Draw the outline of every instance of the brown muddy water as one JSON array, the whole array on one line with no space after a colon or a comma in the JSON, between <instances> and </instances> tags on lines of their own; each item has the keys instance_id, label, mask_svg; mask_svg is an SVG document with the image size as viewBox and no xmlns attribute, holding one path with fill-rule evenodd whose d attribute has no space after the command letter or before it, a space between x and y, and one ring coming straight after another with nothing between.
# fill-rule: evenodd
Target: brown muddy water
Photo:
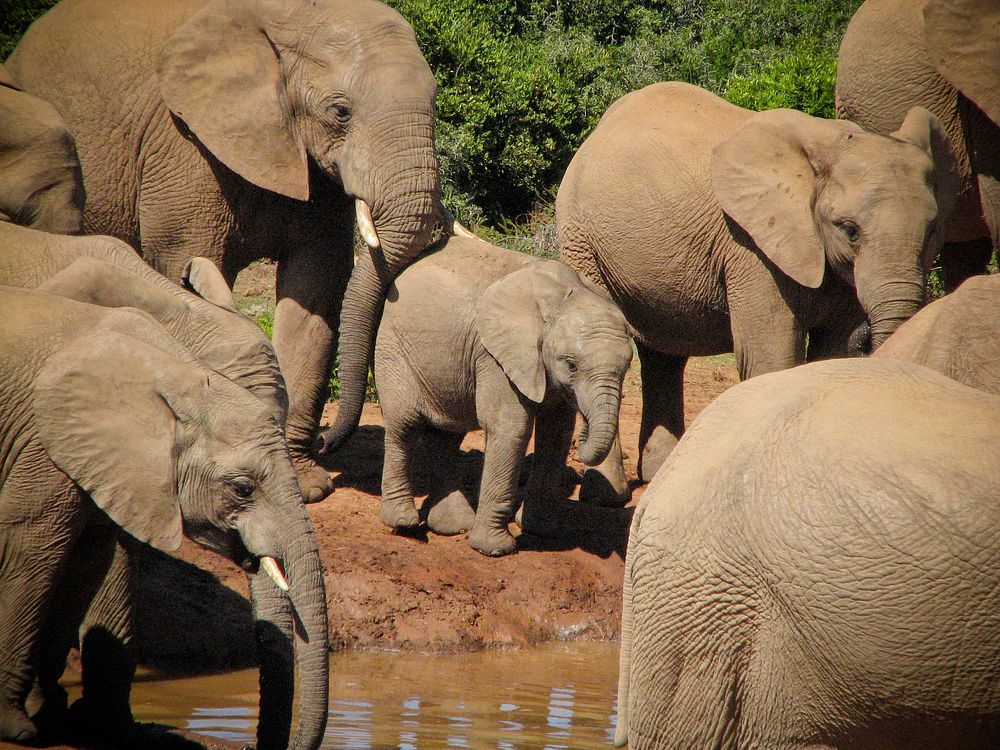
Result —
<instances>
[{"instance_id":1,"label":"brown muddy water","mask_svg":"<svg viewBox=\"0 0 1000 750\"><path fill-rule=\"evenodd\" d=\"M331 655L331 684L328 727L322 747L326 750L419 750L439 748L495 748L499 750L583 750L610 746L616 721L618 645L603 643L557 643L530 649L439 656L389 652L348 652ZM250 742L256 733L257 671L247 671L192 678L163 678L149 672L138 675L132 691L132 708L138 721L160 723L211 737Z\"/></svg>"}]
</instances>

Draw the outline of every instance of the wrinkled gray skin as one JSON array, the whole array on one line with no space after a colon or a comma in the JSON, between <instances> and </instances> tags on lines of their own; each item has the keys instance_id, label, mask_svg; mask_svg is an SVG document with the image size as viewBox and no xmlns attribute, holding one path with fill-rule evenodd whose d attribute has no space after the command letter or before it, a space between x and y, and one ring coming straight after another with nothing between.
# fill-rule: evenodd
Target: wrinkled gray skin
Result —
<instances>
[{"instance_id":1,"label":"wrinkled gray skin","mask_svg":"<svg viewBox=\"0 0 1000 750\"><path fill-rule=\"evenodd\" d=\"M641 478L648 482L683 432L683 371L687 358L734 351L742 379L821 358L846 355L849 333L867 316L874 348L924 304L925 274L940 247L937 223L951 211L951 155L939 121L923 109L913 108L891 138L866 133L851 123L815 118L789 109L756 113L736 107L699 88L681 83L660 83L627 95L611 106L571 162L557 195L556 212L562 259L587 278L607 289L630 323L642 366L643 410L639 444Z\"/></svg>"},{"instance_id":2,"label":"wrinkled gray skin","mask_svg":"<svg viewBox=\"0 0 1000 750\"><path fill-rule=\"evenodd\" d=\"M75 134L87 195L83 225L89 233L112 235L130 243L156 269L175 282L192 256L206 256L220 267L230 285L249 262L266 257L277 259L277 304L273 338L289 388L288 442L306 500L319 500L333 490L330 476L309 457L342 322L342 361L373 338L387 285L424 248L440 215L440 190L434 142L435 81L409 26L398 13L373 0L194 0L158 1L66 0L31 25L7 63L25 89L52 102ZM380 244L367 274L351 274L356 200L368 206Z\"/></svg>"},{"instance_id":3,"label":"wrinkled gray skin","mask_svg":"<svg viewBox=\"0 0 1000 750\"><path fill-rule=\"evenodd\" d=\"M699 416L650 484L634 516L626 562L616 745L638 750L693 750L759 748L790 750L983 749L1000 747L1000 658L996 646L1000 637L1000 474L996 467L996 446L1000 444L1000 399L910 363L882 359L821 362L757 378L728 390Z\"/></svg>"},{"instance_id":4,"label":"wrinkled gray skin","mask_svg":"<svg viewBox=\"0 0 1000 750\"><path fill-rule=\"evenodd\" d=\"M906 360L938 371L966 385L1000 396L1000 275L970 277L954 292L930 304L903 325L874 353L873 357Z\"/></svg>"},{"instance_id":5,"label":"wrinkled gray skin","mask_svg":"<svg viewBox=\"0 0 1000 750\"><path fill-rule=\"evenodd\" d=\"M194 259L182 274L184 282L194 293L174 284L145 264L129 246L111 237L97 236L68 237L55 235L0 222L0 285L34 289L42 285L51 293L106 307L136 307L151 315L183 346L206 366L248 389L269 406L279 424L283 424L287 413L287 397L284 382L273 347L258 326L237 311L230 291L219 271L205 259Z\"/></svg>"},{"instance_id":6,"label":"wrinkled gray skin","mask_svg":"<svg viewBox=\"0 0 1000 750\"><path fill-rule=\"evenodd\" d=\"M0 738L27 741L46 729L66 729L65 692L56 684L78 629L83 671L83 697L72 709L79 729L105 742L148 743L136 734L127 700L134 664L129 649L131 630L128 559L123 546L123 533L167 551L177 548L182 534L255 572L262 555L281 560L291 590L285 597L262 571L250 576L254 597L285 599L273 622L257 621L263 660L259 747L288 747L292 696L291 667L273 664L274 655L292 647L282 638L291 609L298 616L300 691L299 721L294 747L318 748L327 713L328 644L323 577L315 540L274 410L244 388L202 366L153 319L139 310L101 308L34 290L0 289L0 381L4 384L0 406L0 546L5 561L0 596Z\"/></svg>"},{"instance_id":7,"label":"wrinkled gray skin","mask_svg":"<svg viewBox=\"0 0 1000 750\"><path fill-rule=\"evenodd\" d=\"M1000 3L995 0L869 0L860 7L846 29L839 51L836 91L837 114L873 132L890 133L913 105L922 105L940 118L955 156L958 179L956 206L943 231L945 242L940 261L946 290L951 291L970 275L983 272L993 249L1000 246Z\"/></svg>"},{"instance_id":8,"label":"wrinkled gray skin","mask_svg":"<svg viewBox=\"0 0 1000 750\"><path fill-rule=\"evenodd\" d=\"M0 64L0 221L10 221L47 232L74 234L82 231L82 215L84 199L82 177L73 139L56 110L47 102L23 92L7 69Z\"/></svg>"},{"instance_id":9,"label":"wrinkled gray skin","mask_svg":"<svg viewBox=\"0 0 1000 750\"><path fill-rule=\"evenodd\" d=\"M587 423L578 448L579 459L590 466L602 462L617 444L617 424L623 379L633 355L624 317L610 301L588 289L577 275L561 263L536 259L474 239L455 237L402 273L390 290L375 347L375 373L386 430L381 513L382 522L397 529L418 525L408 466L421 436L434 438L433 459L443 481L432 495L428 526L441 534L470 530L469 544L484 555L503 555L516 550L508 525L516 508L520 470L529 438L535 428L534 466L525 493L524 527L545 523L546 504L563 490L559 482L571 444L577 410ZM478 506L475 515L461 491L454 460L466 431L483 428L487 436Z\"/></svg>"}]
</instances>

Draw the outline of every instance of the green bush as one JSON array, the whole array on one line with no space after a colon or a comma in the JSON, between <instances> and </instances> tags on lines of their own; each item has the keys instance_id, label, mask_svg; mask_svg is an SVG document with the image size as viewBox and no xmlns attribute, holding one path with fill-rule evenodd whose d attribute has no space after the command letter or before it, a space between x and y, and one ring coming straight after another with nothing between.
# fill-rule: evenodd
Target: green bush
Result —
<instances>
[{"instance_id":1,"label":"green bush","mask_svg":"<svg viewBox=\"0 0 1000 750\"><path fill-rule=\"evenodd\" d=\"M55 5L58 0L0 0L0 61L5 60L13 49L21 36L33 20Z\"/></svg>"}]
</instances>

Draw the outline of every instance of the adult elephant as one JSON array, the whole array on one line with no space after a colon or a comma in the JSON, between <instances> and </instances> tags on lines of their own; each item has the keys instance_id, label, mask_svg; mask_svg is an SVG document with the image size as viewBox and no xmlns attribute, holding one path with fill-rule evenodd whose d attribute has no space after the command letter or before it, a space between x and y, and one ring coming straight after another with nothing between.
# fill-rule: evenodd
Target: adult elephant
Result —
<instances>
[{"instance_id":1,"label":"adult elephant","mask_svg":"<svg viewBox=\"0 0 1000 750\"><path fill-rule=\"evenodd\" d=\"M938 119L922 108L913 108L891 138L871 134L850 123L815 118L793 110L753 112L734 106L702 89L683 83L660 83L627 95L611 106L571 162L557 195L556 214L562 259L609 292L625 314L635 337L642 370L643 411L640 432L640 477L648 482L683 432L683 370L688 356L735 351L741 379L827 356L845 356L850 332L868 315L875 347L924 303L925 275L941 244L936 226L950 211L951 154Z\"/></svg>"},{"instance_id":2,"label":"adult elephant","mask_svg":"<svg viewBox=\"0 0 1000 750\"><path fill-rule=\"evenodd\" d=\"M175 550L184 534L251 571L251 590L260 615L257 626L262 658L259 745L286 748L290 731L294 669L291 638L295 622L300 698L295 747L315 749L322 739L327 714L328 636L322 568L313 532L273 409L246 389L206 368L149 316L132 308L108 309L35 290L0 288L0 364L5 396L0 405L0 444L4 445L0 490L0 541L4 572L0 580L0 738L29 742L47 729L66 730L65 693L57 683L79 627L83 696L70 713L85 740L147 746L133 724L128 699L134 663L130 655L131 613L125 534L164 550Z\"/></svg>"},{"instance_id":3,"label":"adult elephant","mask_svg":"<svg viewBox=\"0 0 1000 750\"><path fill-rule=\"evenodd\" d=\"M969 386L1000 395L1000 275L970 277L955 291L933 302L904 324L874 353L873 357L905 360L934 369Z\"/></svg>"},{"instance_id":4,"label":"adult elephant","mask_svg":"<svg viewBox=\"0 0 1000 750\"><path fill-rule=\"evenodd\" d=\"M8 221L48 232L73 234L81 232L84 196L81 173L73 139L61 118L50 104L23 91L6 68L0 64L0 222Z\"/></svg>"},{"instance_id":5,"label":"adult elephant","mask_svg":"<svg viewBox=\"0 0 1000 750\"><path fill-rule=\"evenodd\" d=\"M254 259L269 257L278 261L274 342L289 389L288 441L305 498L318 501L333 488L328 475L309 457L334 353L343 300L342 351L373 337L387 284L424 248L441 213L438 170L434 144L435 81L409 26L399 14L374 0L199 0L159 1L65 0L33 24L7 62L24 89L52 102L76 137L87 195L83 226L88 232L116 236L134 246L159 271L176 282L190 257L204 255L220 266L229 284ZM355 217L378 262L365 274L351 275Z\"/></svg>"},{"instance_id":6,"label":"adult elephant","mask_svg":"<svg viewBox=\"0 0 1000 750\"><path fill-rule=\"evenodd\" d=\"M718 398L695 421L645 493L633 519L626 561L616 744L639 750L696 750L750 748L793 750L985 750L1000 746L1000 616L1000 507L996 449L1000 442L1000 399L915 364L884 359L820 362L742 382Z\"/></svg>"},{"instance_id":7,"label":"adult elephant","mask_svg":"<svg viewBox=\"0 0 1000 750\"><path fill-rule=\"evenodd\" d=\"M970 275L983 272L993 250L1000 247L1000 0L869 0L860 7L848 25L840 47L836 88L837 115L874 132L890 133L912 105L921 105L939 116L949 137L960 178L955 209L944 230L946 245L940 258L946 288L951 291Z\"/></svg>"}]
</instances>

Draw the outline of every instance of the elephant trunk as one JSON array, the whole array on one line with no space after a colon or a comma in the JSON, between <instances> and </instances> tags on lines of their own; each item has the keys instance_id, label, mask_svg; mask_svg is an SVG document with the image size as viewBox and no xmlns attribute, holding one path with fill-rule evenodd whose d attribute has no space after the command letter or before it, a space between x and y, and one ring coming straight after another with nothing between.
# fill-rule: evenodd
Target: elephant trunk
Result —
<instances>
[{"instance_id":1,"label":"elephant trunk","mask_svg":"<svg viewBox=\"0 0 1000 750\"><path fill-rule=\"evenodd\" d=\"M586 465L593 466L600 464L607 456L617 435L619 411L621 400L621 387L616 383L607 383L597 387L590 402L590 406L584 414L586 423L581 434L577 452L579 460Z\"/></svg>"},{"instance_id":2,"label":"elephant trunk","mask_svg":"<svg viewBox=\"0 0 1000 750\"><path fill-rule=\"evenodd\" d=\"M909 278L898 275L895 279L878 284L869 289L859 286L858 291L859 298L867 314L870 325L870 350L874 351L904 322L917 313L924 304L926 289L923 272L918 268L908 273Z\"/></svg>"},{"instance_id":3,"label":"elephant trunk","mask_svg":"<svg viewBox=\"0 0 1000 750\"><path fill-rule=\"evenodd\" d=\"M286 508L280 523L270 524L269 529L282 528L273 534L274 547L280 551L289 590L285 595L262 569L250 577L260 664L260 704L257 747L261 750L292 748L299 750L316 750L322 741L327 721L329 678L329 645L325 590L318 548L305 510L300 504L292 510ZM292 743L288 743L294 690L294 673L297 661L299 676L298 726ZM296 635L293 661L292 633Z\"/></svg>"},{"instance_id":4,"label":"elephant trunk","mask_svg":"<svg viewBox=\"0 0 1000 750\"><path fill-rule=\"evenodd\" d=\"M395 279L428 246L434 226L442 219L438 173L431 126L414 126L398 137L407 144L387 163L400 165L398 172L386 178L377 178L370 191L377 197L370 206L359 204L359 223L370 247L370 255L359 260L348 283L342 309L338 350L340 387L340 404L335 423L321 434L319 448L323 453L336 449L353 433L359 422L367 385L368 370L388 288ZM371 232L365 230L366 213L371 215ZM422 130L416 136L411 132L414 127Z\"/></svg>"}]
</instances>

